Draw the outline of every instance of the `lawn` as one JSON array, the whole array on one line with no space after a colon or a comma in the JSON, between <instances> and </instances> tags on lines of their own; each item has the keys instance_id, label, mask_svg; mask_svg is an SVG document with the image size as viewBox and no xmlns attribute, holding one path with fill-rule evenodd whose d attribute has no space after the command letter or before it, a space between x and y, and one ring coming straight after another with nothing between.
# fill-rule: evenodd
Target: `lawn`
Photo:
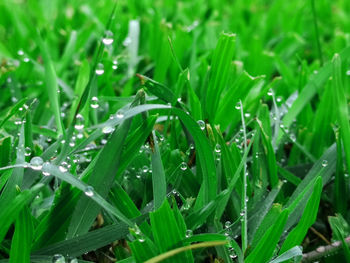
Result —
<instances>
[{"instance_id":1,"label":"lawn","mask_svg":"<svg viewBox=\"0 0 350 263\"><path fill-rule=\"evenodd\" d=\"M346 0L177 0L107 0L93 1L71 0L0 0L0 263L64 263L89 262L152 263L233 262L244 263L317 262L350 262L350 213L348 209L350 186L350 139L349 110L350 88L350 1Z\"/></svg>"}]
</instances>

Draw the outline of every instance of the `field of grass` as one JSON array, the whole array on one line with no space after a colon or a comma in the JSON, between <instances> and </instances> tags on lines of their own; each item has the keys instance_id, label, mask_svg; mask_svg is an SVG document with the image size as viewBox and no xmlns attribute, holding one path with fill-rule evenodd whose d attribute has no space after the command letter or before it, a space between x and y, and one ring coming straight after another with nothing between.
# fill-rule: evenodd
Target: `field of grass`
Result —
<instances>
[{"instance_id":1,"label":"field of grass","mask_svg":"<svg viewBox=\"0 0 350 263\"><path fill-rule=\"evenodd\" d=\"M236 262L240 263L319 262L350 262L350 214L349 210L350 138L349 111L350 85L350 0L191 0L98 0L0 0L0 263L52 262L57 263L95 262L146 263Z\"/></svg>"}]
</instances>

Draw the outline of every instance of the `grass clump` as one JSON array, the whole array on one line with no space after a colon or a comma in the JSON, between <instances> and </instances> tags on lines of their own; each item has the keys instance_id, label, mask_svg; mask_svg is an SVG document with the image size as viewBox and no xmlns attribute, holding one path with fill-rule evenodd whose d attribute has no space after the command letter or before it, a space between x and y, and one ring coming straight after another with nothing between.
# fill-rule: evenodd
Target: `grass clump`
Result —
<instances>
[{"instance_id":1,"label":"grass clump","mask_svg":"<svg viewBox=\"0 0 350 263\"><path fill-rule=\"evenodd\" d=\"M0 168L0 262L190 262L341 262L350 262L348 201L350 162L350 135L348 105L350 78L350 20L346 15L350 10L348 1L244 1L179 1L167 0L147 1L104 0L92 2L52 0L22 1L0 1Z\"/></svg>"}]
</instances>

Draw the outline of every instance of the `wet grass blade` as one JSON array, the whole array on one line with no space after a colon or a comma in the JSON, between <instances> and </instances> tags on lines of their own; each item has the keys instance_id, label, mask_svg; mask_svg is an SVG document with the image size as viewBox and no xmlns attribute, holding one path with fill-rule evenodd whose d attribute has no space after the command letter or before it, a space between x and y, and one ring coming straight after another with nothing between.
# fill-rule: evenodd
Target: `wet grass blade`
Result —
<instances>
[{"instance_id":1,"label":"wet grass blade","mask_svg":"<svg viewBox=\"0 0 350 263\"><path fill-rule=\"evenodd\" d=\"M316 220L318 210L321 196L322 188L322 178L318 177L313 188L313 191L306 205L301 218L299 222L295 228L289 233L281 248L280 253L281 254L294 247L298 245L302 242L306 235L308 230Z\"/></svg>"},{"instance_id":2,"label":"wet grass blade","mask_svg":"<svg viewBox=\"0 0 350 263\"><path fill-rule=\"evenodd\" d=\"M154 149L153 147L151 156L152 170L152 175L153 193L154 205L154 209L158 209L162 204L164 201L166 197L166 181L165 174L164 170L157 140L157 139L153 130L152 136L153 136Z\"/></svg>"},{"instance_id":3,"label":"wet grass blade","mask_svg":"<svg viewBox=\"0 0 350 263\"><path fill-rule=\"evenodd\" d=\"M288 214L288 210L284 210L279 216L277 220L267 231L257 245L244 261L247 263L264 263L269 261L273 255L273 253L282 233L287 220Z\"/></svg>"}]
</instances>

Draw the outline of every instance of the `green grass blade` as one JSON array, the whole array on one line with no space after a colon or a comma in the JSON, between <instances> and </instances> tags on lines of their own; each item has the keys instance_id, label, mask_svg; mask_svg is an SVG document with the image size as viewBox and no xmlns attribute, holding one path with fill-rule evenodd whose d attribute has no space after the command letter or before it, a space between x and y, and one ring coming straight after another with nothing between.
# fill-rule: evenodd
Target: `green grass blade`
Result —
<instances>
[{"instance_id":1,"label":"green grass blade","mask_svg":"<svg viewBox=\"0 0 350 263\"><path fill-rule=\"evenodd\" d=\"M152 166L152 177L153 191L154 205L154 209L158 209L162 204L164 201L166 197L166 181L165 174L164 170L157 140L157 139L154 132L154 130L152 134L153 138L154 148L153 148L151 156Z\"/></svg>"},{"instance_id":2,"label":"green grass blade","mask_svg":"<svg viewBox=\"0 0 350 263\"><path fill-rule=\"evenodd\" d=\"M220 37L214 52L213 55L211 66L210 76L207 90L205 96L205 108L208 115L210 121L214 122L217 109L220 99L222 93L226 86L229 79L229 75L231 66L232 59L235 51L235 47L236 35L230 34L222 33Z\"/></svg>"},{"instance_id":3,"label":"green grass blade","mask_svg":"<svg viewBox=\"0 0 350 263\"><path fill-rule=\"evenodd\" d=\"M5 205L0 206L0 222L3 222L0 228L0 240L1 242L4 238L8 230L11 225L16 219L22 210L27 204L31 202L33 198L37 195L44 185L40 184L38 184L29 190L25 190L18 195L13 199Z\"/></svg>"},{"instance_id":4,"label":"green grass blade","mask_svg":"<svg viewBox=\"0 0 350 263\"><path fill-rule=\"evenodd\" d=\"M333 87L335 91L335 100L337 107L337 117L340 127L340 132L343 143L345 154L345 159L349 175L350 173L350 130L349 117L348 104L346 99L345 90L343 83L342 77L341 62L341 57L339 54L335 54L332 61L333 67Z\"/></svg>"},{"instance_id":5,"label":"green grass blade","mask_svg":"<svg viewBox=\"0 0 350 263\"><path fill-rule=\"evenodd\" d=\"M280 251L280 254L283 253L297 245L301 244L306 235L308 230L316 220L319 205L321 196L322 188L322 177L317 177L312 193L306 205L301 218L299 222L295 228L289 233Z\"/></svg>"},{"instance_id":6,"label":"green grass blade","mask_svg":"<svg viewBox=\"0 0 350 263\"><path fill-rule=\"evenodd\" d=\"M11 245L10 258L9 262L12 263L22 262L25 263L29 263L30 261L31 245L33 233L33 228L34 228L32 220L32 216L28 207L24 207L20 213L15 223L15 230Z\"/></svg>"},{"instance_id":7,"label":"green grass blade","mask_svg":"<svg viewBox=\"0 0 350 263\"><path fill-rule=\"evenodd\" d=\"M45 73L45 80L47 92L53 113L55 117L56 124L59 136L64 133L64 129L61 117L60 104L59 92L58 81L55 69L48 50L47 43L44 42L39 33L38 36L39 45L43 56Z\"/></svg>"},{"instance_id":8,"label":"green grass blade","mask_svg":"<svg viewBox=\"0 0 350 263\"><path fill-rule=\"evenodd\" d=\"M284 210L279 216L275 223L269 228L260 241L257 245L244 261L244 262L249 263L264 263L269 261L273 255L273 253L282 233L287 220L288 214L288 210Z\"/></svg>"}]
</instances>

